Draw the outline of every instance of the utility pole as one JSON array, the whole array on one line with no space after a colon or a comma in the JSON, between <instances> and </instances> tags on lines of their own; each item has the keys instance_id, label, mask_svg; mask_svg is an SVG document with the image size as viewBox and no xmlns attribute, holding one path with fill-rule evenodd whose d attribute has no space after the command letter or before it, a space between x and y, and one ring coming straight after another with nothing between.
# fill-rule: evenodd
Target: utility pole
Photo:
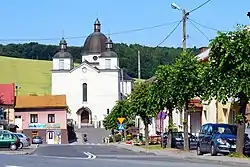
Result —
<instances>
[{"instance_id":1,"label":"utility pole","mask_svg":"<svg viewBox=\"0 0 250 167\"><path fill-rule=\"evenodd\" d=\"M189 13L188 12L187 14L185 9L182 10L183 20L183 51L187 50L186 49L186 42L187 36L186 27L187 17Z\"/></svg>"},{"instance_id":2,"label":"utility pole","mask_svg":"<svg viewBox=\"0 0 250 167\"><path fill-rule=\"evenodd\" d=\"M140 56L140 51L138 49L138 79L141 79L141 69Z\"/></svg>"},{"instance_id":3,"label":"utility pole","mask_svg":"<svg viewBox=\"0 0 250 167\"><path fill-rule=\"evenodd\" d=\"M124 80L123 69L121 67L121 75L122 89L122 93L121 100L123 100L124 92Z\"/></svg>"}]
</instances>

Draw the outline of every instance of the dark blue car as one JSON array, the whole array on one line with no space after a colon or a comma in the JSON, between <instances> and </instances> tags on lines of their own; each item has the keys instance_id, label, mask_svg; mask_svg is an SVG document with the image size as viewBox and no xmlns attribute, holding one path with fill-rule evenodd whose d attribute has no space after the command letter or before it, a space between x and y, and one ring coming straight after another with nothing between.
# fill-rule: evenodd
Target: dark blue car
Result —
<instances>
[{"instance_id":1,"label":"dark blue car","mask_svg":"<svg viewBox=\"0 0 250 167\"><path fill-rule=\"evenodd\" d=\"M229 154L231 152L235 152L236 150L236 144L237 126L228 124L206 124L201 127L198 138L197 149L197 155L202 155L206 153L211 153L212 156L216 155L219 153L225 154ZM248 149L249 143L245 143L244 152L248 152L249 148Z\"/></svg>"}]
</instances>

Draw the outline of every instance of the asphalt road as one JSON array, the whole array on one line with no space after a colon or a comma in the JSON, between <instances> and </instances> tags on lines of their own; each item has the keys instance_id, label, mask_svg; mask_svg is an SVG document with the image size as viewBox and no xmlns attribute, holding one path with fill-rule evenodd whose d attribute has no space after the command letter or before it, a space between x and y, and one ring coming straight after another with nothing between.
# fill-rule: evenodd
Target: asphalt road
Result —
<instances>
[{"instance_id":1,"label":"asphalt road","mask_svg":"<svg viewBox=\"0 0 250 167\"><path fill-rule=\"evenodd\" d=\"M29 158L29 165L33 163L42 167L47 165L52 166L59 166L65 167L69 165L75 165L83 166L85 165L93 167L101 166L104 167L108 166L111 167L127 167L128 165L132 167L148 166L151 165L155 166L176 167L226 167L230 167L230 163L224 166L212 161L199 159L185 159L153 155L155 154L138 153L121 148L109 145L54 145L52 146L46 146L37 148L37 149L33 155L28 156L14 157L21 160L22 159ZM19 160L11 159L11 162L19 163ZM26 165L26 160L22 162ZM25 167L23 164L19 165Z\"/></svg>"}]
</instances>

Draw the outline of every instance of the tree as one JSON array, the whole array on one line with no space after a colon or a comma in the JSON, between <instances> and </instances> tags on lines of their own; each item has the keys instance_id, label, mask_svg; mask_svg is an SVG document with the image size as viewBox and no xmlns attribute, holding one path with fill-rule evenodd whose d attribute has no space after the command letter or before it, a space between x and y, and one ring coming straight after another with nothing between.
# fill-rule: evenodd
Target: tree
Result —
<instances>
[{"instance_id":1,"label":"tree","mask_svg":"<svg viewBox=\"0 0 250 167\"><path fill-rule=\"evenodd\" d=\"M125 118L124 123L131 123L131 115L129 113L128 99L122 99L124 100L117 101L116 104L111 111L111 113L106 116L103 123L105 128L111 130L117 129L118 123L117 119L120 117L121 117Z\"/></svg>"},{"instance_id":2,"label":"tree","mask_svg":"<svg viewBox=\"0 0 250 167\"><path fill-rule=\"evenodd\" d=\"M237 118L237 136L236 153L243 153L244 140L245 122L245 113L247 104L249 100L250 94L250 46L250 34L249 30L244 27L239 26L236 31L232 31L224 33L219 32L217 37L210 43L210 49L208 66L204 75L204 82L207 88L204 95L204 99L210 99L214 98L223 103L227 102L229 98L234 98L239 103L240 109L240 114Z\"/></svg>"},{"instance_id":3,"label":"tree","mask_svg":"<svg viewBox=\"0 0 250 167\"><path fill-rule=\"evenodd\" d=\"M157 114L157 110L158 112L156 105L154 105L154 100L151 99L150 91L152 84L149 82L144 82L137 82L139 83L135 84L134 89L131 94L130 94L128 99L130 108L129 106L130 115L133 115L134 119L136 115L137 116L140 116L144 124L145 128L145 145L147 146L149 143L149 136L148 125L152 124L151 123L151 119L155 117Z\"/></svg>"},{"instance_id":4,"label":"tree","mask_svg":"<svg viewBox=\"0 0 250 167\"><path fill-rule=\"evenodd\" d=\"M165 109L163 108L167 108L168 110L169 123L168 132L168 139L167 146L171 148L172 142L172 138L173 120L172 113L174 108L177 106L177 102L175 97L176 97L173 91L172 86L173 88L172 82L171 73L173 69L172 66L168 65L162 65L164 66L159 66L156 72L155 77L156 77L151 88L151 92L152 98L150 99L154 99L155 103L154 103L159 111Z\"/></svg>"},{"instance_id":5,"label":"tree","mask_svg":"<svg viewBox=\"0 0 250 167\"><path fill-rule=\"evenodd\" d=\"M184 125L184 148L185 150L189 150L188 128L189 103L189 101L195 97L199 96L202 93L203 89L201 82L203 69L201 64L196 57L189 52L183 52L180 57L178 57L172 67L171 73L169 73L171 80L172 93L174 97L175 96L178 107L179 106L185 107L184 116L183 127Z\"/></svg>"}]
</instances>

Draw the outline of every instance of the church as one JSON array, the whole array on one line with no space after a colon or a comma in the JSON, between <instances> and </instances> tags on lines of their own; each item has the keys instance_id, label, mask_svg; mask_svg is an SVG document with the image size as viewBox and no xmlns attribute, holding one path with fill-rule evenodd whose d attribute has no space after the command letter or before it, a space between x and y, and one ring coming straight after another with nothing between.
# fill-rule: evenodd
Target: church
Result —
<instances>
[{"instance_id":1,"label":"church","mask_svg":"<svg viewBox=\"0 0 250 167\"><path fill-rule=\"evenodd\" d=\"M82 62L76 67L74 67L73 57L67 50L67 42L63 37L60 43L60 51L53 56L52 83L52 95L66 95L67 102L70 112L67 118L72 120L78 128L88 127L103 128L103 121L106 115L110 113L117 101L131 93L133 85L133 79L123 72L123 70L119 68L119 62L118 55L113 50L113 43L109 36L108 39L101 31L101 26L100 22L97 18L94 24L94 32L89 35L85 40L82 52Z\"/></svg>"}]
</instances>

